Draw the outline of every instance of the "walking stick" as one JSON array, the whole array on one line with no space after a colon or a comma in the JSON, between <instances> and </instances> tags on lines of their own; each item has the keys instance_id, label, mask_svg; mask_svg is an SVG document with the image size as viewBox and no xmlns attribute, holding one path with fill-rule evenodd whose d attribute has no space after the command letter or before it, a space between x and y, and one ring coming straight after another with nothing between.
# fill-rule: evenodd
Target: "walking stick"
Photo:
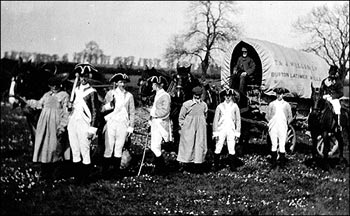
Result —
<instances>
[{"instance_id":1,"label":"walking stick","mask_svg":"<svg viewBox=\"0 0 350 216\"><path fill-rule=\"evenodd\" d=\"M149 135L149 134L148 132L146 139L146 144L145 145L143 154L139 170L137 176L139 176L141 172L142 167L143 167L145 155L147 147Z\"/></svg>"}]
</instances>

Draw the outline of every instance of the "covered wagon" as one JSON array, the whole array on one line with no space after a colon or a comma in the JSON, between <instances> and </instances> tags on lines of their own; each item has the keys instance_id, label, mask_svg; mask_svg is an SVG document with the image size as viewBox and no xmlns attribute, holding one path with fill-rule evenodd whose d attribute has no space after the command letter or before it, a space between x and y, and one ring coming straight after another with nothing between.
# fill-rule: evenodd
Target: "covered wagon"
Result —
<instances>
[{"instance_id":1,"label":"covered wagon","mask_svg":"<svg viewBox=\"0 0 350 216\"><path fill-rule=\"evenodd\" d=\"M259 142L268 136L267 131L266 121L264 117L268 103L275 98L273 90L278 87L282 87L288 89L289 93L285 99L292 104L294 118L305 121L310 110L311 100L312 86L318 88L320 87L322 80L328 76L329 64L319 56L294 49L285 47L271 42L255 39L247 38L235 41L228 47L223 60L221 70L221 86L226 87L232 87L232 78L233 71L238 59L242 54L242 46L248 50L248 55L254 60L256 67L253 77L247 84L247 95L242 95L247 99L245 104L240 103L242 118L243 140L244 138L244 130L252 143L252 137ZM286 149L294 152L296 142L295 127L290 126L288 133L288 137ZM258 131L259 136L252 136L254 131Z\"/></svg>"}]
</instances>

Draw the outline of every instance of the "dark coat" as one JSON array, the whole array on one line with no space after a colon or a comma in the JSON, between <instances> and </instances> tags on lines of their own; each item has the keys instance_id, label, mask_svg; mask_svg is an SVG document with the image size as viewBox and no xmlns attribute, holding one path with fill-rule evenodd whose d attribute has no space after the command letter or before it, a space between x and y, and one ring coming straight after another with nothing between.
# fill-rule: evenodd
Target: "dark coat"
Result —
<instances>
[{"instance_id":1,"label":"dark coat","mask_svg":"<svg viewBox=\"0 0 350 216\"><path fill-rule=\"evenodd\" d=\"M333 83L329 86L326 86L325 82L328 78L328 77L323 80L322 80L321 84L320 91L321 96L329 94L332 98L333 99L338 99L343 96L343 86L340 78L334 79L332 79Z\"/></svg>"},{"instance_id":2,"label":"dark coat","mask_svg":"<svg viewBox=\"0 0 350 216\"><path fill-rule=\"evenodd\" d=\"M244 58L245 57L240 56L237 61L237 63L235 67L235 69L238 73L242 73L243 71L247 72L247 75L251 76L255 71L256 64L255 63L252 58L251 58L248 56Z\"/></svg>"}]
</instances>

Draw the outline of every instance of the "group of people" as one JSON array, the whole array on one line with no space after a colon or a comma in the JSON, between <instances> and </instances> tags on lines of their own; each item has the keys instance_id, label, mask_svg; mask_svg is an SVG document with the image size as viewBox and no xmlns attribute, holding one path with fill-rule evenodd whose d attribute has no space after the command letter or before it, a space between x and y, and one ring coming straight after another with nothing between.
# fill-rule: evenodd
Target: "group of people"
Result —
<instances>
[{"instance_id":1,"label":"group of people","mask_svg":"<svg viewBox=\"0 0 350 216\"><path fill-rule=\"evenodd\" d=\"M53 77L49 81L50 91L44 94L40 100L28 100L27 104L33 108L42 109L36 131L34 147L33 162L40 162L42 166L42 177L47 178L52 178L53 164L61 160L68 160L72 159L76 182L80 184L85 184L91 171L90 145L101 125L99 123L102 115L106 123L103 128L105 144L102 167L102 177L107 178L119 175L123 148L127 140L134 131L135 123L135 105L133 95L125 89L125 84L131 80L126 74L118 73L111 77L110 82L114 82L116 87L107 92L103 104L100 103L96 89L91 86L90 82L98 71L92 65L88 64L78 64L75 68L76 79L71 96L62 89L62 82L68 77L62 78ZM201 172L206 158L207 150L207 124L206 120L208 109L207 105L202 99L203 87L197 86L192 89L193 97L182 104L178 120L180 128L179 133L179 144L177 160L185 169L189 168ZM226 140L229 156L229 166L231 171L237 171L237 159L235 148L241 133L241 121L240 110L234 96L236 91L230 88L222 90L225 100L216 107L213 123L213 137L215 144L213 172L219 171L220 155ZM148 79L152 84L152 89L156 92L153 104L150 110L150 118L149 122L151 138L151 144L150 148L154 155L154 174L160 174L165 172L165 162L162 153L162 144L172 140L170 115L171 103L171 96L163 89L166 79L161 76L154 76ZM285 162L285 143L287 136L288 125L292 119L291 105L283 99L284 88L275 89L277 98L269 104L266 115L272 146L271 153L272 159L271 166L274 170L277 165L277 152L279 152L282 167ZM68 133L69 145L65 145L63 139L64 133ZM322 85L328 86L332 85L332 80L323 82ZM327 94L331 95L331 91L326 90Z\"/></svg>"}]
</instances>

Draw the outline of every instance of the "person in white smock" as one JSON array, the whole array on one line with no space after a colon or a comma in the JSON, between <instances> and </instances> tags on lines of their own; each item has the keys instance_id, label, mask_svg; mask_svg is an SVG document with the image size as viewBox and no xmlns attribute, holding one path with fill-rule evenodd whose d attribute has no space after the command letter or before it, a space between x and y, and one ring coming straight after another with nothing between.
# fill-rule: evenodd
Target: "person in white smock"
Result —
<instances>
[{"instance_id":1,"label":"person in white smock","mask_svg":"<svg viewBox=\"0 0 350 216\"><path fill-rule=\"evenodd\" d=\"M283 94L288 92L283 88L277 88L273 90L276 93L277 99L271 102L268 107L266 115L266 118L268 121L269 134L271 141L272 146L271 151L271 168L274 169L277 167L277 148L279 148L280 161L280 165L283 167L285 164L285 145L287 137L288 126L292 120L292 113L290 104L283 99Z\"/></svg>"},{"instance_id":2,"label":"person in white smock","mask_svg":"<svg viewBox=\"0 0 350 216\"><path fill-rule=\"evenodd\" d=\"M213 123L213 136L216 141L214 156L214 171L218 171L219 169L220 154L222 150L225 140L227 141L227 146L229 154L230 168L231 171L236 171L237 163L236 165L237 159L235 153L235 147L237 143L241 133L241 120L240 111L238 105L233 101L234 89L224 89L221 94L225 96L225 100L216 107Z\"/></svg>"},{"instance_id":3,"label":"person in white smock","mask_svg":"<svg viewBox=\"0 0 350 216\"><path fill-rule=\"evenodd\" d=\"M108 170L111 164L113 167L113 171L112 175L118 176L120 169L122 153L124 145L126 141L133 132L134 130L135 110L134 99L133 95L129 92L125 90L125 83L130 82L129 78L126 74L120 73L116 73L109 81L116 83L116 89L113 89L107 92L105 99L105 103L102 107L101 113L102 112L113 110L112 112L105 116L106 124L104 128L105 136L105 146L103 166L102 175L105 177L109 177Z\"/></svg>"}]
</instances>

